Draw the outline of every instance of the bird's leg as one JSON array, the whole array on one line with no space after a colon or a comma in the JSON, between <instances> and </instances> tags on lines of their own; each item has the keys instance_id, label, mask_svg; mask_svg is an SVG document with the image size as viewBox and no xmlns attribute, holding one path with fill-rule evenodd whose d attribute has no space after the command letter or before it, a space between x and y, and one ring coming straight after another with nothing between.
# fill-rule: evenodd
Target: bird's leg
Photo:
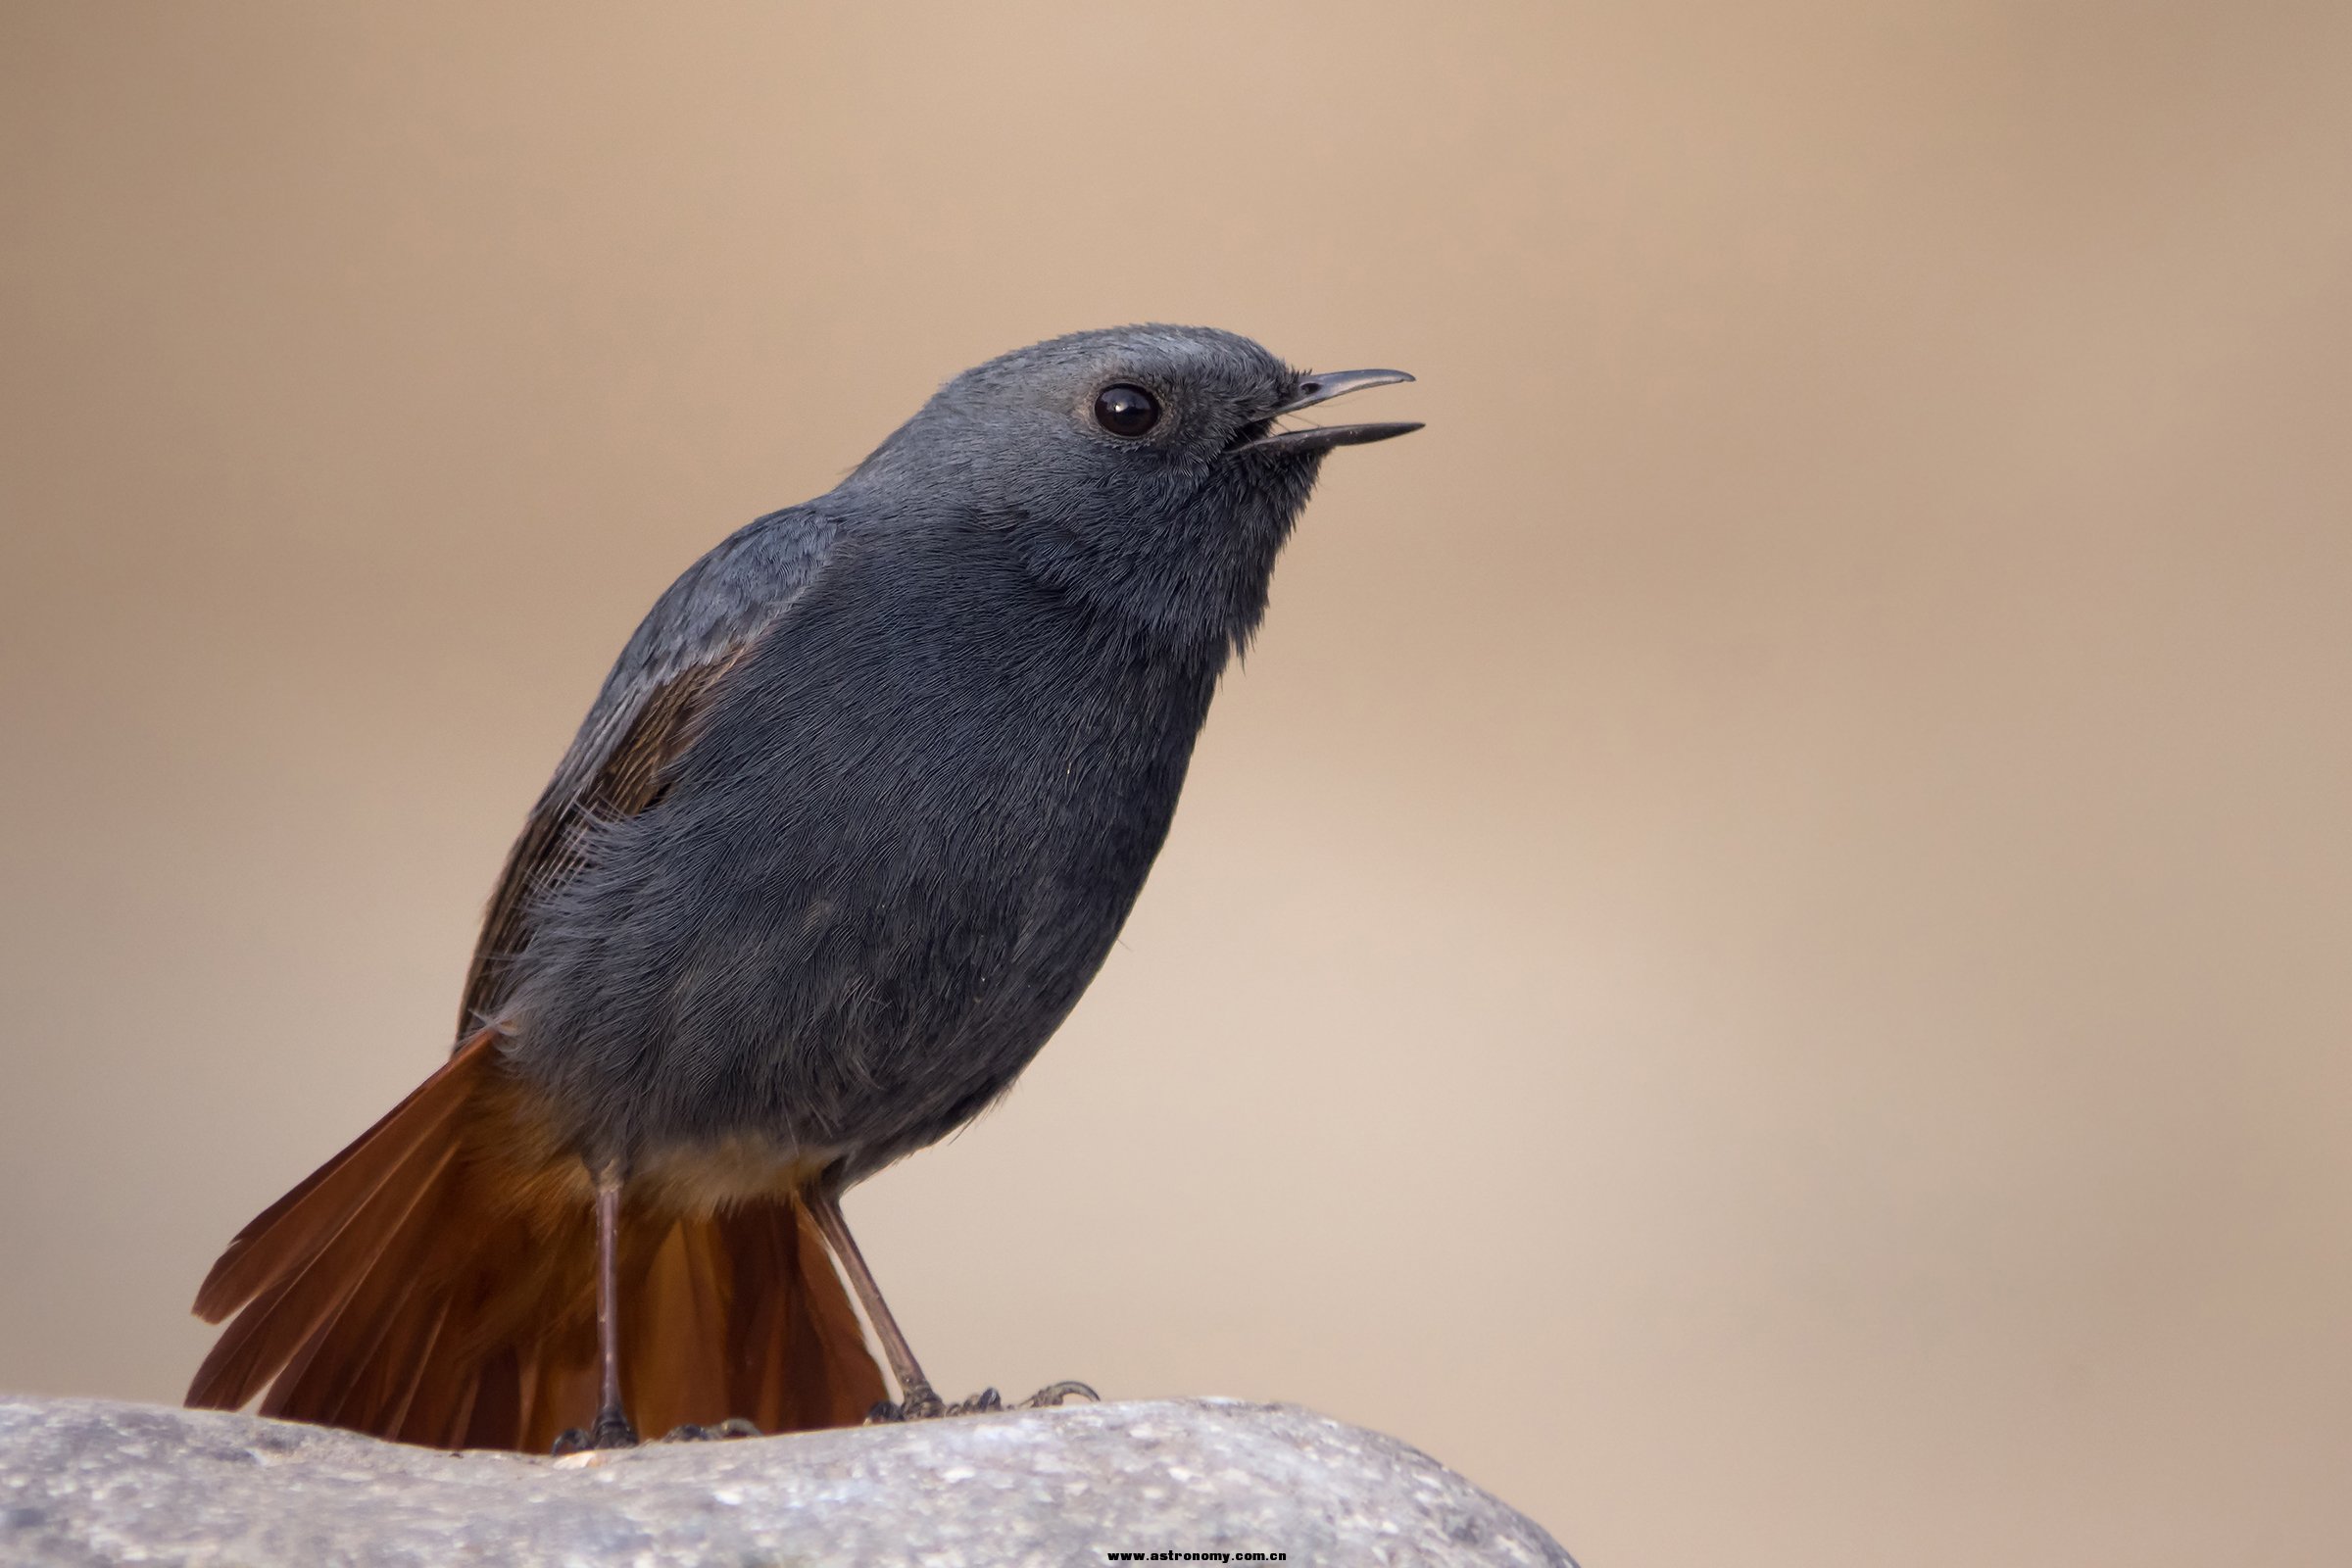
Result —
<instances>
[{"instance_id":1,"label":"bird's leg","mask_svg":"<svg viewBox=\"0 0 2352 1568\"><path fill-rule=\"evenodd\" d=\"M637 1437L622 1407L617 1289L618 1217L621 1190L617 1172L609 1171L599 1177L596 1193L597 1250L598 1254L597 1316L601 1367L600 1404L591 1437L614 1440L610 1444L600 1441L597 1446L634 1446Z\"/></svg>"},{"instance_id":2,"label":"bird's leg","mask_svg":"<svg viewBox=\"0 0 2352 1568\"><path fill-rule=\"evenodd\" d=\"M994 1388L953 1404L943 1400L922 1371L903 1332L898 1327L838 1208L838 1193L823 1186L807 1198L821 1234L835 1254L875 1330L903 1396L899 1404L879 1403L869 1415L868 1420L899 1421L998 1411L1007 1408ZM1022 1403L1023 1408L1057 1405L1074 1395L1098 1401L1096 1391L1084 1384L1068 1380L1040 1391Z\"/></svg>"},{"instance_id":3,"label":"bird's leg","mask_svg":"<svg viewBox=\"0 0 2352 1568\"><path fill-rule=\"evenodd\" d=\"M876 1406L877 1415L888 1412L884 1419L916 1419L948 1413L948 1409L921 1369L906 1339L895 1321L840 1212L837 1194L825 1186L808 1195L810 1211L876 1332L902 1396L899 1404Z\"/></svg>"},{"instance_id":4,"label":"bird's leg","mask_svg":"<svg viewBox=\"0 0 2352 1568\"><path fill-rule=\"evenodd\" d=\"M618 1221L621 1185L617 1169L608 1168L597 1175L595 1194L597 1241L597 1320L601 1365L600 1405L592 1426L584 1432L574 1428L558 1438L554 1451L559 1455L585 1450L635 1446L639 1440L622 1407L617 1293Z\"/></svg>"}]
</instances>

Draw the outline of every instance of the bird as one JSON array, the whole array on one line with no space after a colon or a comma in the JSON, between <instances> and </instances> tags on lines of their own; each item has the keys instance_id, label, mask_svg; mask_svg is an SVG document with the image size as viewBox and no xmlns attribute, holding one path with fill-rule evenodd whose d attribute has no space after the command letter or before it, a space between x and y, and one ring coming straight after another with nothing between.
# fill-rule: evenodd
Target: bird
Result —
<instances>
[{"instance_id":1,"label":"bird","mask_svg":"<svg viewBox=\"0 0 2352 1568\"><path fill-rule=\"evenodd\" d=\"M1418 421L1303 425L1290 417L1348 393L1414 379L1395 369L1301 373L1248 337L1215 328L1150 324L1069 333L1008 353L955 375L827 494L752 520L687 567L636 627L517 836L486 910L450 1056L408 1098L237 1233L199 1289L196 1313L224 1327L189 1386L186 1403L314 1422L432 1447L574 1451L635 1445L640 1434L772 1433L997 1407L994 1392L950 1406L923 1372L842 1217L848 1188L965 1124L1004 1094L1069 1012L1105 958L1163 843L1210 698L1262 620L1273 567L1331 451L1407 434ZM899 1392L889 1399L859 1310ZM1041 1392L1033 1403L1092 1391L1074 1382Z\"/></svg>"}]
</instances>

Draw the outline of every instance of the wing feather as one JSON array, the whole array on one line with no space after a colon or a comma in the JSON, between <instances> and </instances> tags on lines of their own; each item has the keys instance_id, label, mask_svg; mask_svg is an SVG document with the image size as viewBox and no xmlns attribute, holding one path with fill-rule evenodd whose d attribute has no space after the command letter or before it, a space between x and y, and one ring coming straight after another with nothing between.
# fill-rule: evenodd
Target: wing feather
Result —
<instances>
[{"instance_id":1,"label":"wing feather","mask_svg":"<svg viewBox=\"0 0 2352 1568\"><path fill-rule=\"evenodd\" d=\"M659 800L672 762L692 742L698 719L743 654L778 621L818 571L843 526L839 518L802 506L760 517L707 553L672 584L635 631L513 847L489 903L468 973L459 1022L460 1041L496 1018L511 992L516 964L529 946L533 910L580 868L593 824L644 811Z\"/></svg>"}]
</instances>

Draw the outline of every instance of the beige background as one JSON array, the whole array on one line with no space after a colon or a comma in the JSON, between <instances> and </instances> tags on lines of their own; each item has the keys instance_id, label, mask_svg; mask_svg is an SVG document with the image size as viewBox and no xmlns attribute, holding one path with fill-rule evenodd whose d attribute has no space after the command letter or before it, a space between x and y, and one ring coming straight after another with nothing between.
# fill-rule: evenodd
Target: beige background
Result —
<instances>
[{"instance_id":1,"label":"beige background","mask_svg":"<svg viewBox=\"0 0 2352 1568\"><path fill-rule=\"evenodd\" d=\"M11 5L0 11L0 1387L172 1398L207 1342L184 1303L229 1232L416 1081L444 1048L472 921L506 843L633 620L677 568L744 518L824 489L952 370L1046 333L1151 317L1237 327L1312 366L1404 365L1423 382L1377 398L1426 434L1338 459L1283 568L1264 640L1220 700L1173 838L1115 959L1008 1103L857 1194L851 1211L912 1335L951 1390L1084 1376L1117 1396L1211 1392L1296 1400L1401 1435L1532 1511L1592 1565L2339 1563L2352 1556L2352 7L2052 3L1377 7L923 8Z\"/></svg>"}]
</instances>

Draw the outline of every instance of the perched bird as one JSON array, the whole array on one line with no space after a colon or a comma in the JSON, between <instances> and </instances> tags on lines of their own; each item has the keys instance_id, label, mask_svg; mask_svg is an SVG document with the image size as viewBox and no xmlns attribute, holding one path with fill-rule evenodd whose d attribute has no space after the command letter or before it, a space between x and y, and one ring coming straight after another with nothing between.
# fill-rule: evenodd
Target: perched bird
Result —
<instances>
[{"instance_id":1,"label":"perched bird","mask_svg":"<svg viewBox=\"0 0 2352 1568\"><path fill-rule=\"evenodd\" d=\"M1261 618L1273 564L1330 450L1413 431L1413 422L1284 428L1276 421L1348 391L1412 379L1398 370L1297 373L1252 341L1219 330L1154 325L1077 333L1013 352L956 376L828 495L752 521L686 569L631 637L514 845L486 913L451 1059L390 1113L238 1233L202 1286L195 1310L226 1327L188 1390L189 1404L235 1409L267 1387L262 1411L441 1447L610 1446L651 1432L743 1422L773 1431L944 1411L843 1224L844 1189L965 1123L1007 1088L1071 1008L1106 955L1161 845L1215 684ZM892 1406L842 1278L862 1305L901 1393Z\"/></svg>"}]
</instances>

